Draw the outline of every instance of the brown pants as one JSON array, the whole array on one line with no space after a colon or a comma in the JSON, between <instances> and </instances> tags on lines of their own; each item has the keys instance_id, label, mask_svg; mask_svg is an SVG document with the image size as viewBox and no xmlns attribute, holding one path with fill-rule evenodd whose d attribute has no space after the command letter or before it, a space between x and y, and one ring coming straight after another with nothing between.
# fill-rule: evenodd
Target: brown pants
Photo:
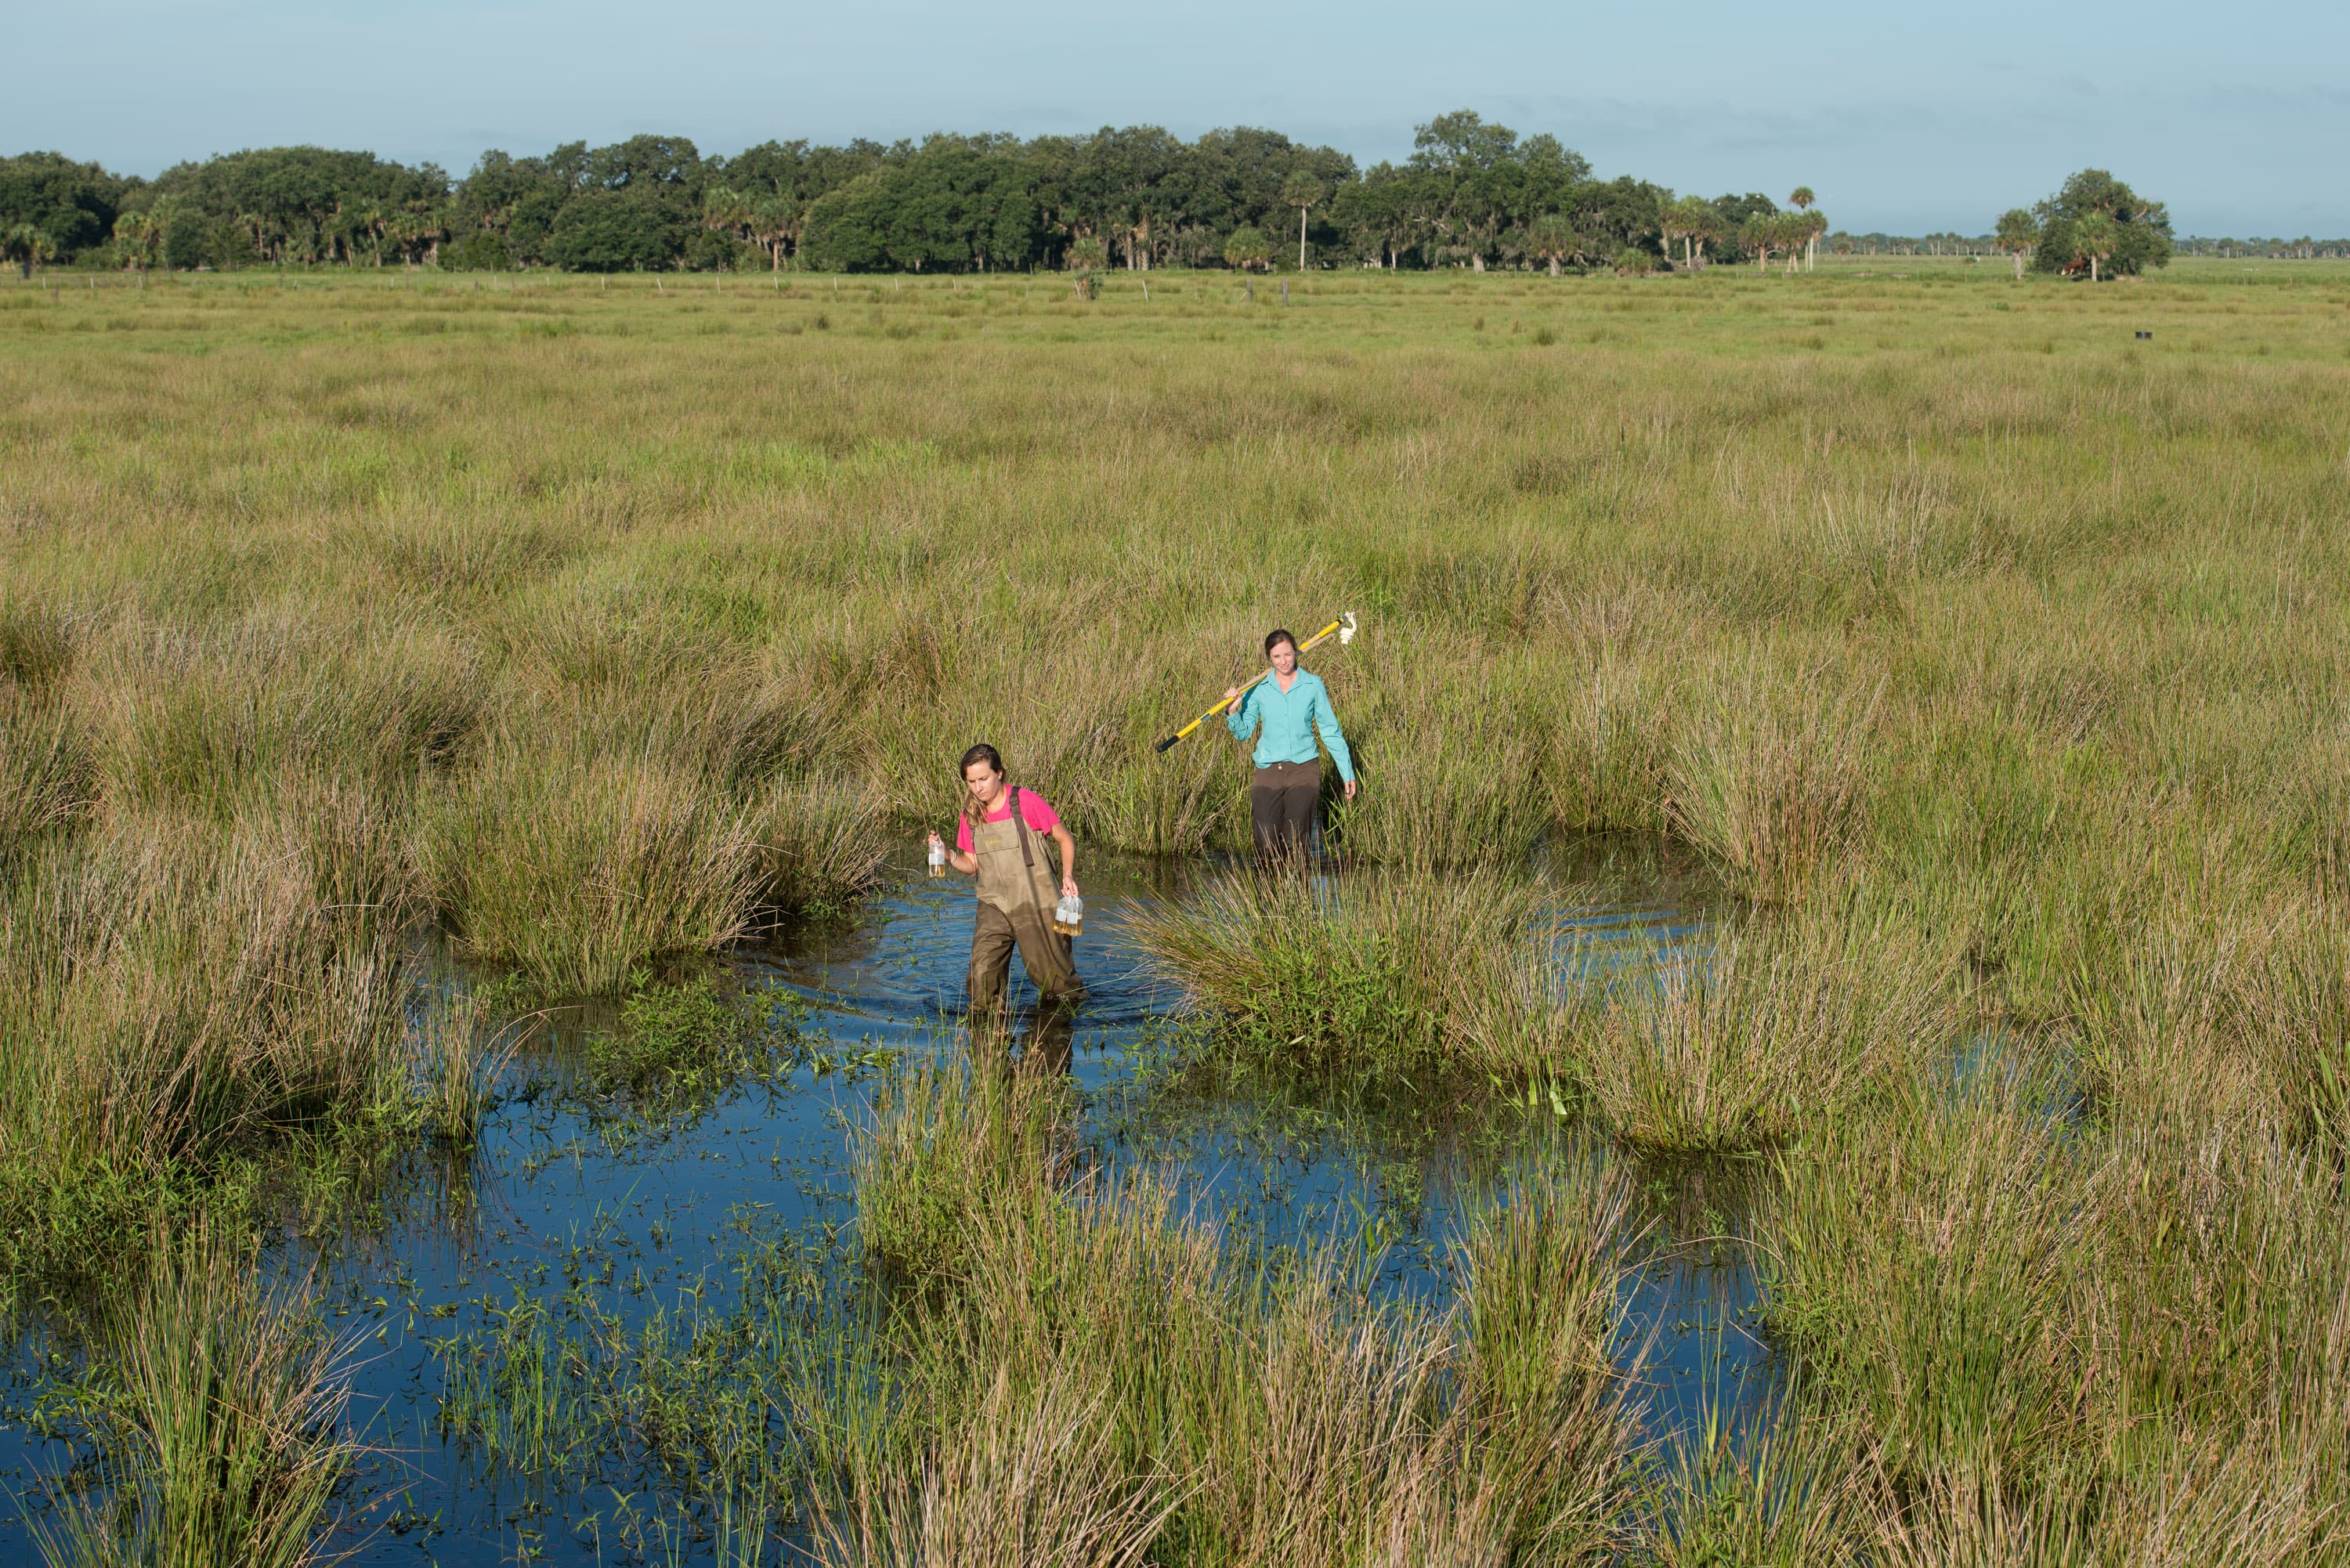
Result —
<instances>
[{"instance_id":1,"label":"brown pants","mask_svg":"<svg viewBox=\"0 0 2350 1568\"><path fill-rule=\"evenodd\" d=\"M1036 910L1024 907L1010 917L994 904L983 900L978 902L967 980L968 998L973 1010L1000 1009L1004 1002L1012 954L1016 946L1028 977L1044 997L1069 996L1078 990L1069 939L1055 932Z\"/></svg>"},{"instance_id":2,"label":"brown pants","mask_svg":"<svg viewBox=\"0 0 2350 1568\"><path fill-rule=\"evenodd\" d=\"M1277 763L1253 771L1251 794L1253 826L1257 849L1261 857L1304 855L1309 848L1322 783L1319 761L1301 763Z\"/></svg>"}]
</instances>

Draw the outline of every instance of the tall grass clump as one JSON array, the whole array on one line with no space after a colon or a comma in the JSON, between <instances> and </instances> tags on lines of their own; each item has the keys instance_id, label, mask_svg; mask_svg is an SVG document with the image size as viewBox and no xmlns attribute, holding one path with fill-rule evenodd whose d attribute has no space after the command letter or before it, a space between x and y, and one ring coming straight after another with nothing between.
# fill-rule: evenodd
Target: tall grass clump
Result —
<instances>
[{"instance_id":1,"label":"tall grass clump","mask_svg":"<svg viewBox=\"0 0 2350 1568\"><path fill-rule=\"evenodd\" d=\"M109 799L132 805L229 816L255 782L281 773L302 773L401 792L422 772L453 759L478 733L488 701L477 665L442 636L395 627L342 624L310 607L288 606L223 626L189 627L125 619L97 642L74 676L74 701L94 728L99 765Z\"/></svg>"},{"instance_id":2,"label":"tall grass clump","mask_svg":"<svg viewBox=\"0 0 2350 1568\"><path fill-rule=\"evenodd\" d=\"M853 1471L846 1501L820 1511L812 1557L827 1568L1022 1568L1043 1563L1127 1568L1142 1563L1170 1507L1161 1483L1131 1474L1120 1461L1100 1392L1055 1377L1022 1395L999 1373L966 1427L942 1439L922 1460L918 1472L877 1466Z\"/></svg>"},{"instance_id":3,"label":"tall grass clump","mask_svg":"<svg viewBox=\"0 0 2350 1568\"><path fill-rule=\"evenodd\" d=\"M1059 1540L1149 1517L1151 1560L1343 1566L1399 1551L1412 1562L1576 1561L1611 1541L1630 1495L1639 1438L1617 1351L1619 1290L1635 1242L1626 1179L1598 1150L1580 1145L1529 1161L1505 1193L1466 1216L1456 1262L1460 1304L1444 1310L1372 1302L1335 1248L1279 1262L1242 1250L1185 1208L1160 1177L1040 1182L1035 1137L1018 1139L1019 1082L944 1072L924 1078L860 1135L855 1159L860 1220L910 1212L908 1168L925 1173L922 1224L894 1221L890 1233L949 1238L960 1289L918 1295L882 1331L885 1373L863 1356L796 1361L790 1403L810 1451L833 1457L816 1482L837 1561L900 1561L914 1539ZM1040 1422L1082 1490L1006 1474L1003 1457L1036 1450Z\"/></svg>"},{"instance_id":4,"label":"tall grass clump","mask_svg":"<svg viewBox=\"0 0 2350 1568\"><path fill-rule=\"evenodd\" d=\"M800 913L839 909L879 885L888 845L887 827L874 801L858 791L827 783L775 783L751 796L748 824L756 848L758 903L765 909Z\"/></svg>"},{"instance_id":5,"label":"tall grass clump","mask_svg":"<svg viewBox=\"0 0 2350 1568\"><path fill-rule=\"evenodd\" d=\"M1802 1386L1792 1381L1746 1405L1738 1392L1708 1386L1695 1419L1666 1438L1664 1469L1648 1503L1639 1561L1663 1568L1709 1568L1733 1563L1745 1568L1809 1568L1812 1564L1852 1562L1873 1537L1866 1445L1846 1423L1810 1409Z\"/></svg>"},{"instance_id":6,"label":"tall grass clump","mask_svg":"<svg viewBox=\"0 0 2350 1568\"><path fill-rule=\"evenodd\" d=\"M1539 912L1538 895L1525 883L1489 870L1388 872L1373 869L1324 876L1280 869L1219 876L1192 898L1143 910L1128 928L1153 971L1216 1020L1225 1048L1243 1063L1313 1070L1474 1065L1520 1059L1530 988L1525 958Z\"/></svg>"},{"instance_id":7,"label":"tall grass clump","mask_svg":"<svg viewBox=\"0 0 2350 1568\"><path fill-rule=\"evenodd\" d=\"M1778 1154L1779 1195L1767 1209L1760 1253L1771 1328L1812 1372L1824 1400L1862 1419L1892 1474L2002 1473L2017 1480L2043 1475L2054 1462L2085 1368L2081 1340L2064 1309L2070 1276L2085 1257L2094 1219L2075 1199L2082 1156L2029 1081L1987 1075L1959 1090L1922 1078L1903 1105L1878 1116L1848 1120L1825 1146Z\"/></svg>"},{"instance_id":8,"label":"tall grass clump","mask_svg":"<svg viewBox=\"0 0 2350 1568\"><path fill-rule=\"evenodd\" d=\"M1456 1417L1468 1428L1462 1454L1496 1538L1551 1561L1571 1561L1607 1546L1636 1468L1638 1415L1626 1396L1639 1376L1619 1347L1619 1291L1642 1232L1629 1219L1631 1186L1624 1172L1595 1147L1572 1138L1521 1161L1499 1193L1472 1210L1453 1261L1460 1282L1457 1328L1465 1352Z\"/></svg>"},{"instance_id":9,"label":"tall grass clump","mask_svg":"<svg viewBox=\"0 0 2350 1568\"><path fill-rule=\"evenodd\" d=\"M1579 955L1567 1013L1569 1044L1603 1115L1618 1137L1659 1151L1722 1152L1777 1142L1847 1114L1949 1047L1954 1023L1954 964L1918 926L1916 913L1863 883L1817 890L1797 907L1729 921L1715 937L1627 963L1597 950Z\"/></svg>"},{"instance_id":10,"label":"tall grass clump","mask_svg":"<svg viewBox=\"0 0 2350 1568\"><path fill-rule=\"evenodd\" d=\"M1030 1204L1054 1190L1067 1173L1071 1154L1066 1087L1051 1075L996 1071L962 1062L918 1065L876 1092L868 1122L852 1144L858 1240L867 1254L899 1277L923 1283L969 1284L976 1226L991 1210Z\"/></svg>"},{"instance_id":11,"label":"tall grass clump","mask_svg":"<svg viewBox=\"0 0 2350 1568\"><path fill-rule=\"evenodd\" d=\"M37 1150L70 1171L111 1157L156 1163L212 1158L245 1135L351 1114L393 1093L404 976L389 929L332 902L333 869L300 824L264 818L222 831L189 820L144 820L42 852L17 876L0 915L0 1031L8 1035L9 1076L0 1146Z\"/></svg>"},{"instance_id":12,"label":"tall grass clump","mask_svg":"<svg viewBox=\"0 0 2350 1568\"><path fill-rule=\"evenodd\" d=\"M461 1150L474 1147L494 1103L498 1081L522 1043L521 1029L511 1023L502 1029L492 1026L481 1003L471 998L443 998L430 1008L413 1031L414 1101L437 1137Z\"/></svg>"},{"instance_id":13,"label":"tall grass clump","mask_svg":"<svg viewBox=\"0 0 2350 1568\"><path fill-rule=\"evenodd\" d=\"M1872 767L1870 736L1878 694L1840 690L1818 669L1775 677L1755 653L1742 661L1723 668L1672 750L1668 774L1672 829L1721 867L1737 890L1761 903L1784 903L1795 899L1814 873L1835 867L1855 847L1866 825Z\"/></svg>"},{"instance_id":14,"label":"tall grass clump","mask_svg":"<svg viewBox=\"0 0 2350 1568\"><path fill-rule=\"evenodd\" d=\"M466 949L485 961L510 966L544 992L556 994L612 994L649 957L712 950L741 936L750 927L762 874L757 837L741 808L691 776L648 758L588 756L553 742L540 748L509 735L494 743L482 769L433 790L424 800L421 853L427 883Z\"/></svg>"},{"instance_id":15,"label":"tall grass clump","mask_svg":"<svg viewBox=\"0 0 2350 1568\"><path fill-rule=\"evenodd\" d=\"M323 1539L334 1492L356 1450L343 1428L349 1346L318 1329L309 1297L297 1287L261 1283L253 1264L204 1224L177 1241L156 1239L152 1276L133 1291L107 1333L108 1358L120 1383L105 1407L111 1489L95 1500L66 1502L53 1521L36 1525L46 1557L57 1568L285 1568L327 1560Z\"/></svg>"},{"instance_id":16,"label":"tall grass clump","mask_svg":"<svg viewBox=\"0 0 2350 1568\"><path fill-rule=\"evenodd\" d=\"M8 869L33 843L86 821L94 799L95 782L87 741L72 711L62 705L40 701L12 685L0 684L0 872Z\"/></svg>"}]
</instances>

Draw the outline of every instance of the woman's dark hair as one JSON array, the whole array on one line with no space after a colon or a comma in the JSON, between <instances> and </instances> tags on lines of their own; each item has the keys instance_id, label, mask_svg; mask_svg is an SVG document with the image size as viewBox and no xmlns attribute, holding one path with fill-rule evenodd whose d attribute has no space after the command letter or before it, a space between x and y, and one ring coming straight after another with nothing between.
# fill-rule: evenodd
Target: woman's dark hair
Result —
<instances>
[{"instance_id":1,"label":"woman's dark hair","mask_svg":"<svg viewBox=\"0 0 2350 1568\"><path fill-rule=\"evenodd\" d=\"M993 772L1000 775L1005 772L1001 756L993 744L979 742L971 746L962 755L959 768L959 776L967 776L968 768L975 763L986 763Z\"/></svg>"},{"instance_id":2,"label":"woman's dark hair","mask_svg":"<svg viewBox=\"0 0 2350 1568\"><path fill-rule=\"evenodd\" d=\"M1290 631L1284 628L1277 628L1266 635L1263 643L1263 650L1268 659L1275 647L1282 642L1289 642L1295 649L1296 646L1295 639Z\"/></svg>"}]
</instances>

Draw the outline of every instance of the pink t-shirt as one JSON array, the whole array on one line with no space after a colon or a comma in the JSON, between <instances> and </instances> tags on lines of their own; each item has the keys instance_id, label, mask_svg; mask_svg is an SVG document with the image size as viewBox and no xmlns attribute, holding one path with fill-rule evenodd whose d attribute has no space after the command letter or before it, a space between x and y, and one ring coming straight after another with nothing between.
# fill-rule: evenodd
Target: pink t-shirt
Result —
<instances>
[{"instance_id":1,"label":"pink t-shirt","mask_svg":"<svg viewBox=\"0 0 2350 1568\"><path fill-rule=\"evenodd\" d=\"M1022 787L1019 792L1023 819L1030 828L1041 835L1048 835L1060 825L1060 820L1052 806L1034 791ZM973 841L972 832L967 815L962 819L957 840L957 850L966 854L972 852ZM997 805L988 813L987 820L993 823L1007 820L1010 813L1009 799L1000 795Z\"/></svg>"}]
</instances>

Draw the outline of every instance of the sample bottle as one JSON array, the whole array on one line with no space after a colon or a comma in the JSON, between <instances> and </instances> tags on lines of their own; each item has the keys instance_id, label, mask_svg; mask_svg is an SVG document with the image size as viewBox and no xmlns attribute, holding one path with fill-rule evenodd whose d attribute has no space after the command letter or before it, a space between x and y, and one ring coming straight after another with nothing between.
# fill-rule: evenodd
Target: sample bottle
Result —
<instances>
[{"instance_id":1,"label":"sample bottle","mask_svg":"<svg viewBox=\"0 0 2350 1568\"><path fill-rule=\"evenodd\" d=\"M945 874L947 857L945 846L941 841L934 837L930 842L928 852L928 875L933 878L941 878Z\"/></svg>"},{"instance_id":2,"label":"sample bottle","mask_svg":"<svg viewBox=\"0 0 2350 1568\"><path fill-rule=\"evenodd\" d=\"M1070 937L1082 935L1083 903L1081 898L1076 895L1064 895L1056 904L1054 919L1054 929L1059 934Z\"/></svg>"}]
</instances>

